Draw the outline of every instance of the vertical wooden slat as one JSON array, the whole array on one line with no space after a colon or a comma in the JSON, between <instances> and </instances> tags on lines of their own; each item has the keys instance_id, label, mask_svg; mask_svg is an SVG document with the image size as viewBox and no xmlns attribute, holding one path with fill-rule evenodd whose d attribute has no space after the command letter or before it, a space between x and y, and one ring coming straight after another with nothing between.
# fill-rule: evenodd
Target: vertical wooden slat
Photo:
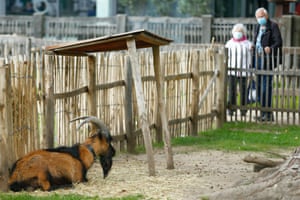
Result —
<instances>
[{"instance_id":1,"label":"vertical wooden slat","mask_svg":"<svg viewBox=\"0 0 300 200\"><path fill-rule=\"evenodd\" d=\"M192 103L191 108L192 112L191 133L194 137L195 136L198 134L198 117L199 107L198 108L199 97L199 56L200 52L199 54L197 51L193 51L192 56L192 61L194 61L190 64L192 64Z\"/></svg>"},{"instance_id":2,"label":"vertical wooden slat","mask_svg":"<svg viewBox=\"0 0 300 200\"><path fill-rule=\"evenodd\" d=\"M226 88L224 83L225 81L225 74L226 68L224 64L224 55L222 54L216 54L216 68L218 69L219 73L216 83L217 97L217 108L218 110L217 119L216 123L218 128L221 128L223 124L225 121L225 115L226 111L225 106L224 92Z\"/></svg>"},{"instance_id":3,"label":"vertical wooden slat","mask_svg":"<svg viewBox=\"0 0 300 200\"><path fill-rule=\"evenodd\" d=\"M30 64L33 72L32 73L33 78L31 83L31 87L32 89L31 94L34 100L35 107L34 108L34 118L33 123L34 133L33 137L35 141L35 149L39 149L40 147L40 143L39 124L40 124L38 112L38 98L37 100L38 94L37 94L39 87L38 89L37 80L38 80L37 76L38 64L36 60L38 55L36 51L31 51L31 56L32 56Z\"/></svg>"},{"instance_id":4,"label":"vertical wooden slat","mask_svg":"<svg viewBox=\"0 0 300 200\"><path fill-rule=\"evenodd\" d=\"M11 152L8 141L10 140L10 134L12 134L12 118L11 95L11 85L10 78L11 74L9 72L9 66L1 66L0 69L0 125L0 179L0 191L7 191L8 189L7 185L8 177L8 170L12 163L14 159L15 159L13 155L8 152Z\"/></svg>"},{"instance_id":5,"label":"vertical wooden slat","mask_svg":"<svg viewBox=\"0 0 300 200\"><path fill-rule=\"evenodd\" d=\"M296 81L297 77L295 76L293 76L291 82L292 80L292 92L291 96L292 95L291 99L292 101L292 105L291 105L293 110L296 110L296 95L297 79ZM292 67L293 73L296 73L298 66L296 65L297 63L297 59L296 61L297 56L294 50L292 53L293 59L293 63ZM296 112L294 112L292 113L293 117L293 125L297 124L296 123Z\"/></svg>"},{"instance_id":6,"label":"vertical wooden slat","mask_svg":"<svg viewBox=\"0 0 300 200\"><path fill-rule=\"evenodd\" d=\"M45 126L44 134L45 138L45 144L47 148L51 148L54 147L54 119L55 109L54 88L53 69L55 66L55 57L53 56L49 56L48 62L45 66L45 122L44 120Z\"/></svg>"}]
</instances>

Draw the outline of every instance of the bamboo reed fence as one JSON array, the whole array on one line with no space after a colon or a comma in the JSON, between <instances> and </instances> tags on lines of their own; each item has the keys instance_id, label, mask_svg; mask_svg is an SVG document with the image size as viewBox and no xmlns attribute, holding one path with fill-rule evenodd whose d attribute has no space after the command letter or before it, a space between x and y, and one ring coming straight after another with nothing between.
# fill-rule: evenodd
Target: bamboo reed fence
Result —
<instances>
[{"instance_id":1,"label":"bamboo reed fence","mask_svg":"<svg viewBox=\"0 0 300 200\"><path fill-rule=\"evenodd\" d=\"M31 50L30 58L25 55L12 57L2 60L9 64L12 90L12 99L13 131L10 135L12 140L9 146L14 154L14 160L35 149L48 147L47 122L45 100L47 96L46 91L47 73L53 73L54 83L55 121L52 134L49 138L54 140L54 145L71 145L83 141L88 135L87 129L82 129L79 133L76 129L76 124L69 124L70 119L87 114L88 106L88 57L80 56L61 56L45 55L41 49ZM165 75L165 89L164 100L166 105L170 131L172 137L180 137L192 135L191 122L194 113L192 104L193 98L193 66L199 68L199 84L200 92L205 91L206 86L213 74L214 67L214 53L206 48L207 46L196 45L193 48L186 46L176 50L176 47L164 48L161 54L161 62ZM111 130L117 149L122 150L127 150L125 119L125 85L126 63L125 59L127 55L125 51L109 53L95 53L96 71L96 91L97 101L95 109L97 116L105 122ZM157 98L152 57L152 51L138 50L138 60L141 67L141 72L146 105L153 141L162 141L162 136L157 133L156 126L159 115L157 108ZM214 86L208 95L202 107L197 113L198 132L212 128L215 123L216 88ZM144 145L141 131L138 126L137 107L136 101L134 98L132 103L134 120L133 125L133 130L136 136L137 145ZM47 65L54 61L56 66L50 69Z\"/></svg>"},{"instance_id":2,"label":"bamboo reed fence","mask_svg":"<svg viewBox=\"0 0 300 200\"><path fill-rule=\"evenodd\" d=\"M164 68L166 90L164 100L167 106L167 114L172 136L175 137L191 135L190 125L191 115L193 111L191 110L192 98L192 77L191 66L194 61L198 67L200 63L203 70L199 84L201 91L205 91L205 86L212 75L213 65L212 60L214 56L203 48L192 51L187 49L179 51L164 52L161 56L161 64ZM86 92L84 88L88 84L87 75L87 57L46 56L45 66L50 62L46 59L55 59L56 67L51 72L55 78L54 85L54 95L56 100L55 123L55 130L59 130L55 136L55 141L56 145L70 145L80 141L87 137L87 132L83 133L76 132L74 124L70 126L69 121L73 118L82 115L86 115L88 109ZM96 54L96 65L97 101L96 112L98 117L103 120L111 129L112 134L118 138L118 143L119 149L126 149L125 134L125 89L124 77L126 72L125 52L117 52L115 53L102 53ZM157 99L156 95L155 80L151 52L144 51L140 51L138 60L141 67L141 72L143 83L143 88L149 123L150 123L152 128L153 140L159 140L160 136L156 134L155 125L158 120ZM211 110L215 102L213 89L198 114L204 119L199 120L199 130L206 130L212 127L214 120L214 115ZM137 107L136 100L133 100L133 116L135 116L134 129L137 133L137 141L140 146L144 143L137 122ZM80 90L85 92L80 93Z\"/></svg>"}]
</instances>

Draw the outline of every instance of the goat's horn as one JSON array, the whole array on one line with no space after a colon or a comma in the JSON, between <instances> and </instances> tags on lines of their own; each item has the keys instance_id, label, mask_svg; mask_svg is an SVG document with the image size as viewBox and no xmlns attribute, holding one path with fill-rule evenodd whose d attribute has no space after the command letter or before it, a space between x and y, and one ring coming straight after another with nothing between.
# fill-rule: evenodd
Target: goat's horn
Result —
<instances>
[{"instance_id":1,"label":"goat's horn","mask_svg":"<svg viewBox=\"0 0 300 200\"><path fill-rule=\"evenodd\" d=\"M79 120L84 120L78 125L77 129L81 129L79 128L86 123L90 122L94 124L96 126L103 131L108 132L109 132L108 128L107 127L104 123L104 122L98 119L97 117L93 116L80 116L82 117L78 117L71 120L70 122L73 122Z\"/></svg>"}]
</instances>

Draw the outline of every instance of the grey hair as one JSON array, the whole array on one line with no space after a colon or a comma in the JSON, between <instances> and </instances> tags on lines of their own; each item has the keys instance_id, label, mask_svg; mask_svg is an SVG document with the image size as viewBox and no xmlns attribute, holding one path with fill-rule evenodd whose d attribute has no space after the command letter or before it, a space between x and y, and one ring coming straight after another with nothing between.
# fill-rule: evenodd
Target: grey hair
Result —
<instances>
[{"instance_id":1,"label":"grey hair","mask_svg":"<svg viewBox=\"0 0 300 200\"><path fill-rule=\"evenodd\" d=\"M263 11L266 16L268 16L268 12L265 8L261 7L262 8L258 8L255 13L255 17L257 14L257 13Z\"/></svg>"},{"instance_id":2,"label":"grey hair","mask_svg":"<svg viewBox=\"0 0 300 200\"><path fill-rule=\"evenodd\" d=\"M239 23L237 24L235 24L232 29L232 35L235 31L236 33L236 30L241 30L244 36L245 35L247 34L247 30L245 26L243 24Z\"/></svg>"}]
</instances>

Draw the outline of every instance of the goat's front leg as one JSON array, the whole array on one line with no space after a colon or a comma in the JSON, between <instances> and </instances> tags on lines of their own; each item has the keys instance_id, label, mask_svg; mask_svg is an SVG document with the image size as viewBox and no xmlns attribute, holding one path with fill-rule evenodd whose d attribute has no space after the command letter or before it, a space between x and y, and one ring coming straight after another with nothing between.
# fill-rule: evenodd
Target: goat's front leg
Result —
<instances>
[{"instance_id":1,"label":"goat's front leg","mask_svg":"<svg viewBox=\"0 0 300 200\"><path fill-rule=\"evenodd\" d=\"M48 179L48 177L46 173L39 173L38 176L38 183L42 190L45 191L49 191L51 187L51 185Z\"/></svg>"}]
</instances>

